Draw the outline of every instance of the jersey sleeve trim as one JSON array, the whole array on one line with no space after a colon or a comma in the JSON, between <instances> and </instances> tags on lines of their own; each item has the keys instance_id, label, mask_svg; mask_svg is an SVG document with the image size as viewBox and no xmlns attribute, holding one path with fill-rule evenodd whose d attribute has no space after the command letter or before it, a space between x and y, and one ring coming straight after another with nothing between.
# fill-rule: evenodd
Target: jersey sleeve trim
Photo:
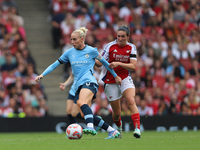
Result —
<instances>
[{"instance_id":1,"label":"jersey sleeve trim","mask_svg":"<svg viewBox=\"0 0 200 150\"><path fill-rule=\"evenodd\" d=\"M130 54L130 58L136 58L136 54Z\"/></svg>"},{"instance_id":2,"label":"jersey sleeve trim","mask_svg":"<svg viewBox=\"0 0 200 150\"><path fill-rule=\"evenodd\" d=\"M62 64L64 64L64 63L59 57L58 61Z\"/></svg>"}]
</instances>

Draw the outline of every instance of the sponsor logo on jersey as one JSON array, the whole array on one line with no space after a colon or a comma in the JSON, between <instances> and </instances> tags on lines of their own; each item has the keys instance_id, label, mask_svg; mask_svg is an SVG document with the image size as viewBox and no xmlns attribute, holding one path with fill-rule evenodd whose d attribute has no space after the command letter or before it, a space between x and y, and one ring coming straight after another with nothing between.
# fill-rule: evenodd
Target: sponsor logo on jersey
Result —
<instances>
[{"instance_id":1,"label":"sponsor logo on jersey","mask_svg":"<svg viewBox=\"0 0 200 150\"><path fill-rule=\"evenodd\" d=\"M113 55L117 58L129 58L131 56L123 55Z\"/></svg>"},{"instance_id":2,"label":"sponsor logo on jersey","mask_svg":"<svg viewBox=\"0 0 200 150\"><path fill-rule=\"evenodd\" d=\"M116 48L113 52L117 52Z\"/></svg>"},{"instance_id":3,"label":"sponsor logo on jersey","mask_svg":"<svg viewBox=\"0 0 200 150\"><path fill-rule=\"evenodd\" d=\"M87 63L87 61L74 61L70 64L74 65Z\"/></svg>"},{"instance_id":4,"label":"sponsor logo on jersey","mask_svg":"<svg viewBox=\"0 0 200 150\"><path fill-rule=\"evenodd\" d=\"M122 54L118 55L114 53L113 56L113 58L116 58L114 59L118 61L127 62L129 60L130 56L128 55L120 55Z\"/></svg>"},{"instance_id":5,"label":"sponsor logo on jersey","mask_svg":"<svg viewBox=\"0 0 200 150\"><path fill-rule=\"evenodd\" d=\"M86 54L85 57L88 58L89 58L89 54Z\"/></svg>"}]
</instances>

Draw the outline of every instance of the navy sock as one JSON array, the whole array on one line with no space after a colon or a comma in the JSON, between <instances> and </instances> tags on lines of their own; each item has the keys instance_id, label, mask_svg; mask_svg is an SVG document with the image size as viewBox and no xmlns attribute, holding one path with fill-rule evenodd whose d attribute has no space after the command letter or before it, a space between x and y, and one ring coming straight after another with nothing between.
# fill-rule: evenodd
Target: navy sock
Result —
<instances>
[{"instance_id":1,"label":"navy sock","mask_svg":"<svg viewBox=\"0 0 200 150\"><path fill-rule=\"evenodd\" d=\"M109 125L102 119L94 115L93 114L94 120L94 125L100 127L106 131L108 129Z\"/></svg>"},{"instance_id":2,"label":"navy sock","mask_svg":"<svg viewBox=\"0 0 200 150\"><path fill-rule=\"evenodd\" d=\"M80 107L84 115L84 118L87 124L89 123L93 123L93 114L91 108L86 104L85 104Z\"/></svg>"},{"instance_id":3,"label":"navy sock","mask_svg":"<svg viewBox=\"0 0 200 150\"><path fill-rule=\"evenodd\" d=\"M68 118L70 124L77 123L76 119L70 114L67 114Z\"/></svg>"}]
</instances>

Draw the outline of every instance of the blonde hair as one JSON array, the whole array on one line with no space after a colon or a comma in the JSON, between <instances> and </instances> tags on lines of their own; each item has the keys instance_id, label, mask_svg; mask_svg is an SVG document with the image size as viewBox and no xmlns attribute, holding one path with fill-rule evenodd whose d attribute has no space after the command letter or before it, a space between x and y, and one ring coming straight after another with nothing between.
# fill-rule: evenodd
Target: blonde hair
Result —
<instances>
[{"instance_id":1,"label":"blonde hair","mask_svg":"<svg viewBox=\"0 0 200 150\"><path fill-rule=\"evenodd\" d=\"M79 33L81 38L82 37L85 39L87 31L89 30L84 27L80 27L80 28L72 32L75 33Z\"/></svg>"}]
</instances>

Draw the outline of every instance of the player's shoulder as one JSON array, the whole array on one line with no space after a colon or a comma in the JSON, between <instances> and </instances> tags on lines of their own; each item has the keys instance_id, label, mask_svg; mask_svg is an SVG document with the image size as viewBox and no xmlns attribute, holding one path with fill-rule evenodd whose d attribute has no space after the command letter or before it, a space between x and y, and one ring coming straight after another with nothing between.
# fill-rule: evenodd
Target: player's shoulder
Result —
<instances>
[{"instance_id":1,"label":"player's shoulder","mask_svg":"<svg viewBox=\"0 0 200 150\"><path fill-rule=\"evenodd\" d=\"M96 50L98 49L95 47L89 46L91 45L86 45L86 49L91 51Z\"/></svg>"},{"instance_id":2,"label":"player's shoulder","mask_svg":"<svg viewBox=\"0 0 200 150\"><path fill-rule=\"evenodd\" d=\"M64 52L64 54L68 54L72 52L74 52L72 51L76 48L72 47L70 48Z\"/></svg>"},{"instance_id":3,"label":"player's shoulder","mask_svg":"<svg viewBox=\"0 0 200 150\"><path fill-rule=\"evenodd\" d=\"M106 45L104 49L108 49L112 46L118 43L117 42L115 39L114 41L110 42L107 44Z\"/></svg>"},{"instance_id":4,"label":"player's shoulder","mask_svg":"<svg viewBox=\"0 0 200 150\"><path fill-rule=\"evenodd\" d=\"M134 49L135 50L137 50L136 46L132 43L128 42L127 41L127 45L128 45Z\"/></svg>"}]
</instances>

